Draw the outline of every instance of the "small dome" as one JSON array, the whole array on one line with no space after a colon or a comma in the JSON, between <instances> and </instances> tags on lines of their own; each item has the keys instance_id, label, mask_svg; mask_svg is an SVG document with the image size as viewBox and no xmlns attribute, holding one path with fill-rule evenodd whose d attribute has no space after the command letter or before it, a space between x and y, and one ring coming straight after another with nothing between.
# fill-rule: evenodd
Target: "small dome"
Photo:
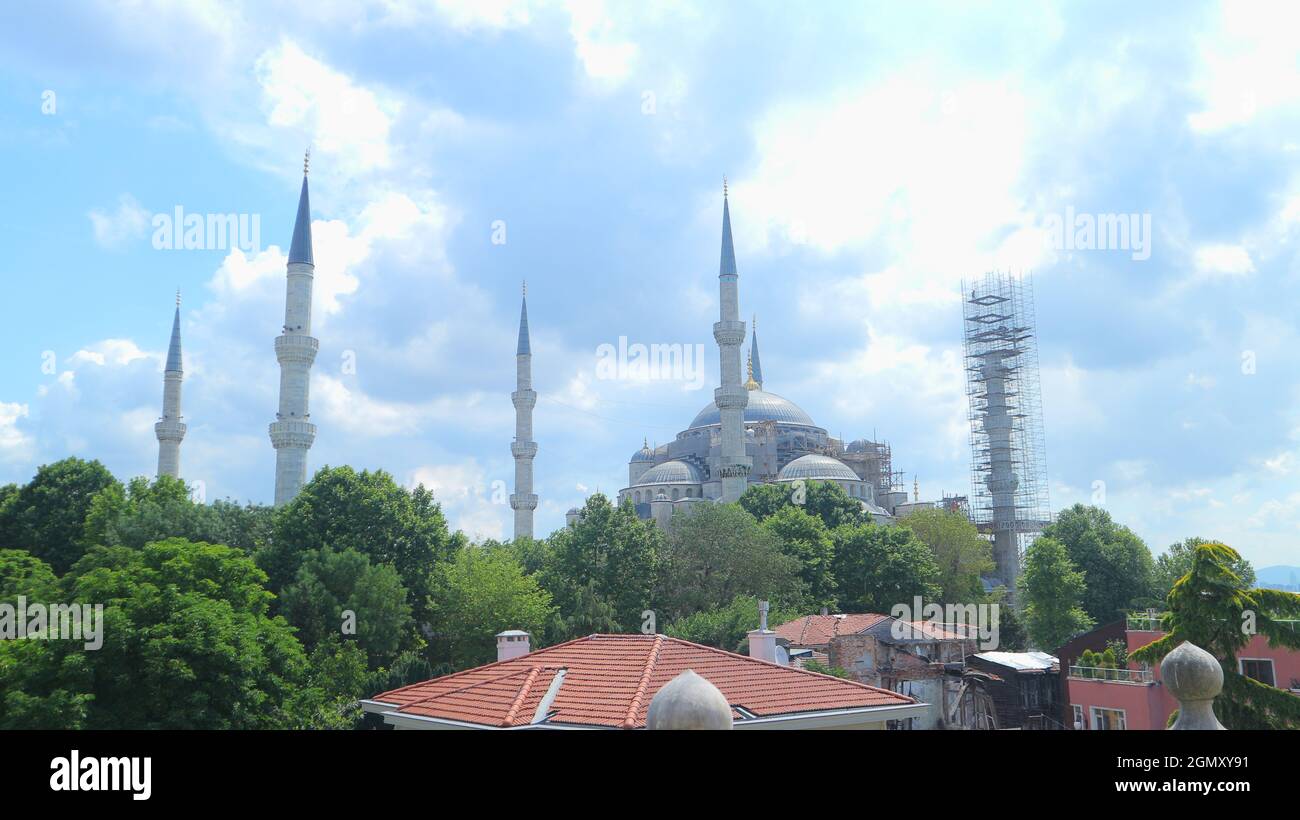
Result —
<instances>
[{"instance_id":1,"label":"small dome","mask_svg":"<svg viewBox=\"0 0 1300 820\"><path fill-rule=\"evenodd\" d=\"M630 463L654 462L654 454L647 444L635 452L630 459Z\"/></svg>"},{"instance_id":2,"label":"small dome","mask_svg":"<svg viewBox=\"0 0 1300 820\"><path fill-rule=\"evenodd\" d=\"M678 484L701 483L701 478L697 469L692 465L682 461L673 460L663 463L648 470L639 478L634 486L638 486L658 484Z\"/></svg>"},{"instance_id":3,"label":"small dome","mask_svg":"<svg viewBox=\"0 0 1300 820\"><path fill-rule=\"evenodd\" d=\"M851 453L860 453L866 451L868 442L864 439L858 439L849 443L846 448L846 452Z\"/></svg>"},{"instance_id":4,"label":"small dome","mask_svg":"<svg viewBox=\"0 0 1300 820\"><path fill-rule=\"evenodd\" d=\"M853 470L843 463L832 457L818 454L807 454L791 462L781 469L778 475L780 481L801 479L806 480L829 480L858 482L862 480Z\"/></svg>"}]
</instances>

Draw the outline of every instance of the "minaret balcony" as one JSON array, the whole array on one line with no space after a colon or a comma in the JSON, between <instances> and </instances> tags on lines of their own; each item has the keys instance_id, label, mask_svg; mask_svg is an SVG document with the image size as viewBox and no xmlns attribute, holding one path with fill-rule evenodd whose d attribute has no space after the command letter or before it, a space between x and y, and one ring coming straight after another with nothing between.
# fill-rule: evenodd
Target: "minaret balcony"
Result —
<instances>
[{"instance_id":1,"label":"minaret balcony","mask_svg":"<svg viewBox=\"0 0 1300 820\"><path fill-rule=\"evenodd\" d=\"M736 409L742 409L747 406L749 397L748 392L743 385L725 385L715 389L714 393L715 403L719 410Z\"/></svg>"},{"instance_id":2,"label":"minaret balcony","mask_svg":"<svg viewBox=\"0 0 1300 820\"><path fill-rule=\"evenodd\" d=\"M534 494L522 494L516 493L510 495L510 504L513 510L527 510L531 511L536 509L538 505L538 495Z\"/></svg>"},{"instance_id":3,"label":"minaret balcony","mask_svg":"<svg viewBox=\"0 0 1300 820\"><path fill-rule=\"evenodd\" d=\"M301 363L308 366L312 365L319 349L319 341L314 337L298 334L283 334L276 337L274 344L277 359L280 364L293 363Z\"/></svg>"},{"instance_id":4,"label":"minaret balcony","mask_svg":"<svg viewBox=\"0 0 1300 820\"><path fill-rule=\"evenodd\" d=\"M180 442L184 437L187 431L187 427L184 423L172 420L161 420L154 425L156 436L159 441L171 441Z\"/></svg>"},{"instance_id":5,"label":"minaret balcony","mask_svg":"<svg viewBox=\"0 0 1300 820\"><path fill-rule=\"evenodd\" d=\"M719 346L740 346L745 338L745 323L741 321L724 321L715 322L713 329L714 337Z\"/></svg>"},{"instance_id":6,"label":"minaret balcony","mask_svg":"<svg viewBox=\"0 0 1300 820\"><path fill-rule=\"evenodd\" d=\"M512 392L511 397L513 404L516 409L524 409L531 410L535 407L537 400L537 393L532 390L520 390Z\"/></svg>"},{"instance_id":7,"label":"minaret balcony","mask_svg":"<svg viewBox=\"0 0 1300 820\"><path fill-rule=\"evenodd\" d=\"M513 441L510 446L512 456L517 459L520 458L530 459L534 458L538 450L538 443L531 441Z\"/></svg>"},{"instance_id":8,"label":"minaret balcony","mask_svg":"<svg viewBox=\"0 0 1300 820\"><path fill-rule=\"evenodd\" d=\"M274 449L289 448L301 448L306 449L312 446L316 433L316 425L309 422L293 420L294 421L277 421L269 424L269 433Z\"/></svg>"}]
</instances>

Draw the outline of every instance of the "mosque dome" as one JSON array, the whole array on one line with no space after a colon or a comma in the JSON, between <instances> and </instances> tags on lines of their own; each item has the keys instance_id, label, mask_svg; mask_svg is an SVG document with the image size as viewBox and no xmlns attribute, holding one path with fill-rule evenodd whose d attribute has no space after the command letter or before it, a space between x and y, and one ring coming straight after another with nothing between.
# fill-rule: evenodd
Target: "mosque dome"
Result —
<instances>
[{"instance_id":1,"label":"mosque dome","mask_svg":"<svg viewBox=\"0 0 1300 820\"><path fill-rule=\"evenodd\" d=\"M630 459L630 463L654 462L654 452L649 448L648 443L634 453Z\"/></svg>"},{"instance_id":2,"label":"mosque dome","mask_svg":"<svg viewBox=\"0 0 1300 820\"><path fill-rule=\"evenodd\" d=\"M851 453L859 453L867 451L868 443L866 439L857 439L848 444L846 448L846 452Z\"/></svg>"},{"instance_id":3,"label":"mosque dome","mask_svg":"<svg viewBox=\"0 0 1300 820\"><path fill-rule=\"evenodd\" d=\"M636 482L635 486L662 484L696 484L701 483L701 478L697 469L692 465L686 462L673 460L661 464L646 471Z\"/></svg>"},{"instance_id":4,"label":"mosque dome","mask_svg":"<svg viewBox=\"0 0 1300 820\"><path fill-rule=\"evenodd\" d=\"M816 427L811 417L794 403L776 394L756 389L748 391L748 403L744 410L744 420L747 424L751 422L772 421L785 424ZM690 425L691 429L721 424L720 411L714 402L710 402L704 409L700 411Z\"/></svg>"},{"instance_id":5,"label":"mosque dome","mask_svg":"<svg viewBox=\"0 0 1300 820\"><path fill-rule=\"evenodd\" d=\"M851 468L833 457L817 454L808 454L792 461L779 471L778 481L803 479L804 480L829 480L858 482L862 480Z\"/></svg>"}]
</instances>

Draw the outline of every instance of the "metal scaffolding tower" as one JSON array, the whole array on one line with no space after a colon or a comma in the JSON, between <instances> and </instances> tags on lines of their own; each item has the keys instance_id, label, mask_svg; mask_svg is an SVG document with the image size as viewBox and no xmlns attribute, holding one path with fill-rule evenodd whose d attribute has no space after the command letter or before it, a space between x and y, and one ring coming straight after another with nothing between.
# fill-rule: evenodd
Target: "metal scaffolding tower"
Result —
<instances>
[{"instance_id":1,"label":"metal scaffolding tower","mask_svg":"<svg viewBox=\"0 0 1300 820\"><path fill-rule=\"evenodd\" d=\"M963 282L965 362L972 450L970 512L978 527L993 537L997 581L1005 584L1014 599L1024 546L1050 521L1050 514L1045 465L1039 373L1031 280L1008 274L990 273L972 283Z\"/></svg>"}]
</instances>

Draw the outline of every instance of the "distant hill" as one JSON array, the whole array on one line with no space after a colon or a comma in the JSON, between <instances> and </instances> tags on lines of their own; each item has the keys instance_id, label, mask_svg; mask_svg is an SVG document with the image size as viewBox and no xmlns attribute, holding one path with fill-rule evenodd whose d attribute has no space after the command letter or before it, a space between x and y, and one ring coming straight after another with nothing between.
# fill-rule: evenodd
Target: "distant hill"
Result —
<instances>
[{"instance_id":1,"label":"distant hill","mask_svg":"<svg viewBox=\"0 0 1300 820\"><path fill-rule=\"evenodd\" d=\"M1257 582L1258 586L1296 592L1300 592L1300 567L1285 565L1277 565L1256 570Z\"/></svg>"}]
</instances>

